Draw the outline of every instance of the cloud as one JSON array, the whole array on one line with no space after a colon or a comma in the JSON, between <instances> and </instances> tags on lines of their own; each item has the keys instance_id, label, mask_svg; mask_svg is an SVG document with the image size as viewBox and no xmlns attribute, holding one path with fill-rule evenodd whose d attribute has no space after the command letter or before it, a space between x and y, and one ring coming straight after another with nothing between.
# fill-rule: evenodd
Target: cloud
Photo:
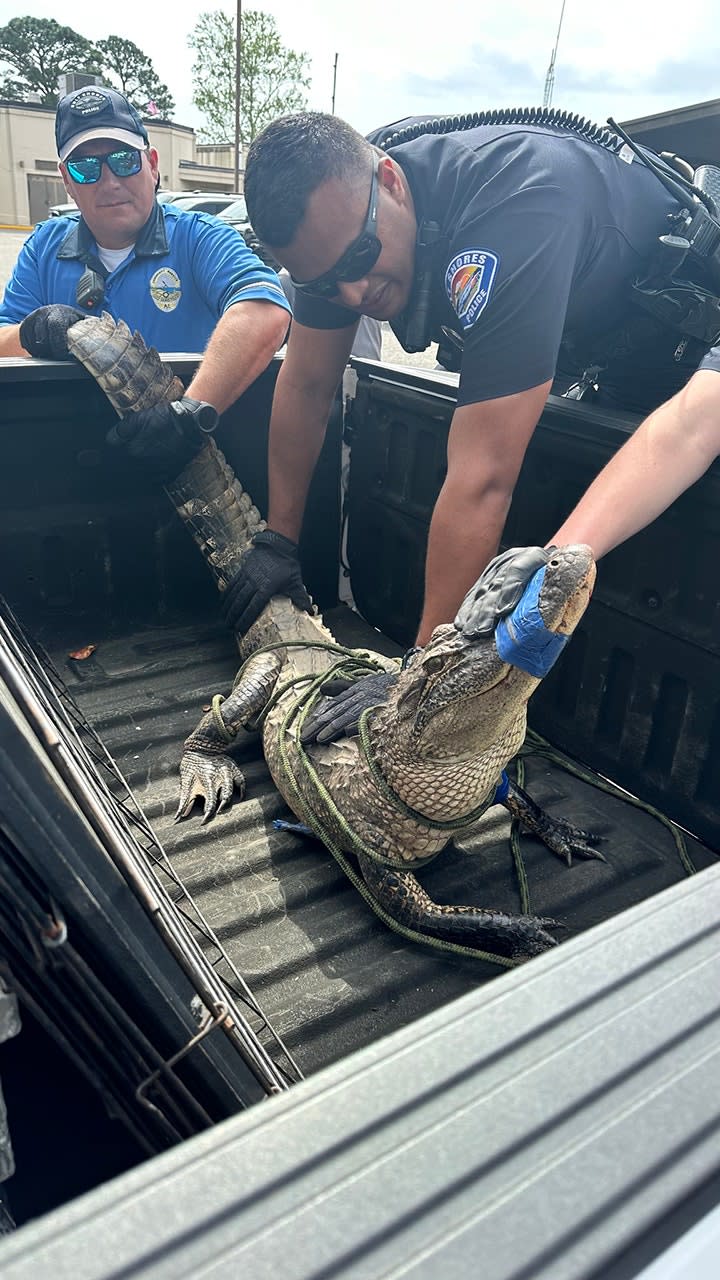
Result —
<instances>
[{"instance_id":1,"label":"cloud","mask_svg":"<svg viewBox=\"0 0 720 1280\"><path fill-rule=\"evenodd\" d=\"M402 80L402 90L414 99L429 103L440 100L449 105L464 103L467 110L477 109L478 103L491 106L506 102L509 95L525 102L537 101L542 98L543 76L539 76L538 69L501 51L474 46L470 51L469 58L460 65L432 77L409 72Z\"/></svg>"},{"instance_id":2,"label":"cloud","mask_svg":"<svg viewBox=\"0 0 720 1280\"><path fill-rule=\"evenodd\" d=\"M720 97L720 72L719 67L720 53L709 54L678 60L669 59L661 61L650 75L641 79L638 86L651 92L662 93L681 91L687 95L689 103L697 102L709 97L713 98Z\"/></svg>"},{"instance_id":3,"label":"cloud","mask_svg":"<svg viewBox=\"0 0 720 1280\"><path fill-rule=\"evenodd\" d=\"M613 74L606 70L596 73L590 73L580 66L561 63L556 67L556 84L561 85L564 91L582 91L587 93L604 92L623 94L631 93L683 96L688 103L698 102L707 97L720 97L720 73L718 69L720 55L706 56L679 60L665 59L647 70L634 72L632 76Z\"/></svg>"}]
</instances>

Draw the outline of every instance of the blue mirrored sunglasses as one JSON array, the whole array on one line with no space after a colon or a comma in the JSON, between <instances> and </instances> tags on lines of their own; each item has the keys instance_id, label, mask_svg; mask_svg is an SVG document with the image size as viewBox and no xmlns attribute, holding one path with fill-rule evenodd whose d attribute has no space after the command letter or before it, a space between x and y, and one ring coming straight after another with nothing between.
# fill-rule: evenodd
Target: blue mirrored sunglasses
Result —
<instances>
[{"instance_id":1,"label":"blue mirrored sunglasses","mask_svg":"<svg viewBox=\"0 0 720 1280\"><path fill-rule=\"evenodd\" d=\"M365 223L359 236L351 243L331 269L310 281L300 282L291 277L294 288L306 294L320 298L329 298L337 295L339 283L357 281L369 273L375 265L382 251L382 244L375 233L377 220L378 190L377 168L373 172L369 203Z\"/></svg>"},{"instance_id":2,"label":"blue mirrored sunglasses","mask_svg":"<svg viewBox=\"0 0 720 1280\"><path fill-rule=\"evenodd\" d=\"M99 182L103 165L107 164L112 173L119 178L126 178L137 174L140 170L142 162L142 152L135 148L123 148L104 155L90 155L66 160L66 168L71 178L77 183L83 185Z\"/></svg>"}]
</instances>

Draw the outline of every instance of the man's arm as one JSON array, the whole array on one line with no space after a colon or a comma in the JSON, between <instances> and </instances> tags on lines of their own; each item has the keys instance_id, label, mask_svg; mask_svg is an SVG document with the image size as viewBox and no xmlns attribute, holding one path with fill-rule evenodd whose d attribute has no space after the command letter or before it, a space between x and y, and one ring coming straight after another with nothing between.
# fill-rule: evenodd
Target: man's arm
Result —
<instances>
[{"instance_id":1,"label":"man's arm","mask_svg":"<svg viewBox=\"0 0 720 1280\"><path fill-rule=\"evenodd\" d=\"M295 542L299 539L306 499L315 466L321 449L334 396L349 357L357 326L326 330L311 329L294 321L291 328L286 355L277 381L270 424L269 457L269 527Z\"/></svg>"},{"instance_id":2,"label":"man's arm","mask_svg":"<svg viewBox=\"0 0 720 1280\"><path fill-rule=\"evenodd\" d=\"M677 395L654 411L603 469L571 514L551 540L553 544L587 543L598 559L651 522L704 473L720 452L720 373L700 369Z\"/></svg>"},{"instance_id":3,"label":"man's arm","mask_svg":"<svg viewBox=\"0 0 720 1280\"><path fill-rule=\"evenodd\" d=\"M549 381L523 392L493 400L459 407L453 417L448 444L448 472L433 513L427 551L424 608L416 643L424 646L437 624L452 621L466 593L496 552L512 497L514 487L528 444L543 408L551 385Z\"/></svg>"},{"instance_id":4,"label":"man's arm","mask_svg":"<svg viewBox=\"0 0 720 1280\"><path fill-rule=\"evenodd\" d=\"M53 300L45 296L41 276L40 261L43 257L43 244L57 231L46 223L37 227L24 243L5 288L0 310L0 357L29 357L30 353L22 347L19 335L20 324L31 312Z\"/></svg>"},{"instance_id":5,"label":"man's arm","mask_svg":"<svg viewBox=\"0 0 720 1280\"><path fill-rule=\"evenodd\" d=\"M29 356L28 352L24 350L20 342L19 334L20 324L7 324L0 326L0 358L7 357Z\"/></svg>"},{"instance_id":6,"label":"man's arm","mask_svg":"<svg viewBox=\"0 0 720 1280\"><path fill-rule=\"evenodd\" d=\"M250 300L234 303L220 318L212 334L199 368L185 394L196 400L211 403L220 413L228 408L255 380L266 367L284 340L289 320L288 311L270 301Z\"/></svg>"}]
</instances>

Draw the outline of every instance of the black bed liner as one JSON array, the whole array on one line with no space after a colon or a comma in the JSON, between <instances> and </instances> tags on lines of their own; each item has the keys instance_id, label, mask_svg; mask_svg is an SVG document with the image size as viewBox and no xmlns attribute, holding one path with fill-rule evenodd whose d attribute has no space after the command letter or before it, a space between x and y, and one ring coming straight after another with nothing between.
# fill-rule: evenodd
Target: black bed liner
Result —
<instances>
[{"instance_id":1,"label":"black bed liner","mask_svg":"<svg viewBox=\"0 0 720 1280\"><path fill-rule=\"evenodd\" d=\"M502 971L496 966L453 958L405 941L376 919L327 852L315 841L272 828L273 818L292 817L274 788L262 756L259 737L249 735L238 753L247 778L247 795L208 825L201 825L200 812L177 826L172 820L177 801L177 768L183 742L213 693L228 690L237 666L234 644L222 628L193 624L102 634L85 619L73 642L52 654L72 694L118 763L181 878L305 1075L468 993ZM602 834L608 863L580 862L569 869L531 837L522 840L533 912L560 920L559 939L565 939L686 877L672 838L656 819L592 788L541 758L527 759L527 784L534 797L557 814ZM450 850L422 875L425 886L439 901L476 903L515 912L521 908L508 840L509 820L504 809L495 807L460 848ZM328 612L326 619L341 642L397 650L344 606ZM697 868L716 862L714 854L692 839L689 850ZM68 652L91 639L99 645L89 662L68 659Z\"/></svg>"}]
</instances>

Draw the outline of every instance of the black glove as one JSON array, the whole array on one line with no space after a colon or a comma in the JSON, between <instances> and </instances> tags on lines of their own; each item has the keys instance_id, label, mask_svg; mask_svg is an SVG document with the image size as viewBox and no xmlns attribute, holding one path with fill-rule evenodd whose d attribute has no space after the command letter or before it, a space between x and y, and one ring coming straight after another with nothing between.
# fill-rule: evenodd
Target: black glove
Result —
<instances>
[{"instance_id":1,"label":"black glove","mask_svg":"<svg viewBox=\"0 0 720 1280\"><path fill-rule=\"evenodd\" d=\"M298 609L312 613L312 601L302 581L297 545L289 539L274 531L267 529L253 536L253 545L243 558L239 569L229 584L223 599L223 613L226 623L238 634L243 635L250 627L274 595L287 595Z\"/></svg>"},{"instance_id":2,"label":"black glove","mask_svg":"<svg viewBox=\"0 0 720 1280\"><path fill-rule=\"evenodd\" d=\"M67 330L79 321L87 318L87 314L77 308L63 304L54 304L41 307L31 312L20 324L19 334L20 342L24 350L34 357L57 360L66 360L71 359L67 346Z\"/></svg>"},{"instance_id":3,"label":"black glove","mask_svg":"<svg viewBox=\"0 0 720 1280\"><path fill-rule=\"evenodd\" d=\"M351 736L356 733L361 715L368 708L384 704L398 679L398 673L394 671L368 675L350 682L341 678L329 680L321 689L325 697L317 702L305 721L301 734L302 744L314 742L324 744L333 741L342 736ZM401 669L405 669L421 649L416 647L407 651L402 660Z\"/></svg>"},{"instance_id":4,"label":"black glove","mask_svg":"<svg viewBox=\"0 0 720 1280\"><path fill-rule=\"evenodd\" d=\"M465 597L454 621L455 627L470 639L492 634L499 620L511 613L520 600L528 584L538 569L547 563L556 548L526 547L509 549L491 561Z\"/></svg>"},{"instance_id":5,"label":"black glove","mask_svg":"<svg viewBox=\"0 0 720 1280\"><path fill-rule=\"evenodd\" d=\"M175 402L164 401L149 409L127 414L107 433L106 440L110 446L124 448L127 455L144 463L156 478L164 482L172 481L196 455L206 442L207 435L215 430L220 416L212 405L186 397Z\"/></svg>"}]
</instances>

